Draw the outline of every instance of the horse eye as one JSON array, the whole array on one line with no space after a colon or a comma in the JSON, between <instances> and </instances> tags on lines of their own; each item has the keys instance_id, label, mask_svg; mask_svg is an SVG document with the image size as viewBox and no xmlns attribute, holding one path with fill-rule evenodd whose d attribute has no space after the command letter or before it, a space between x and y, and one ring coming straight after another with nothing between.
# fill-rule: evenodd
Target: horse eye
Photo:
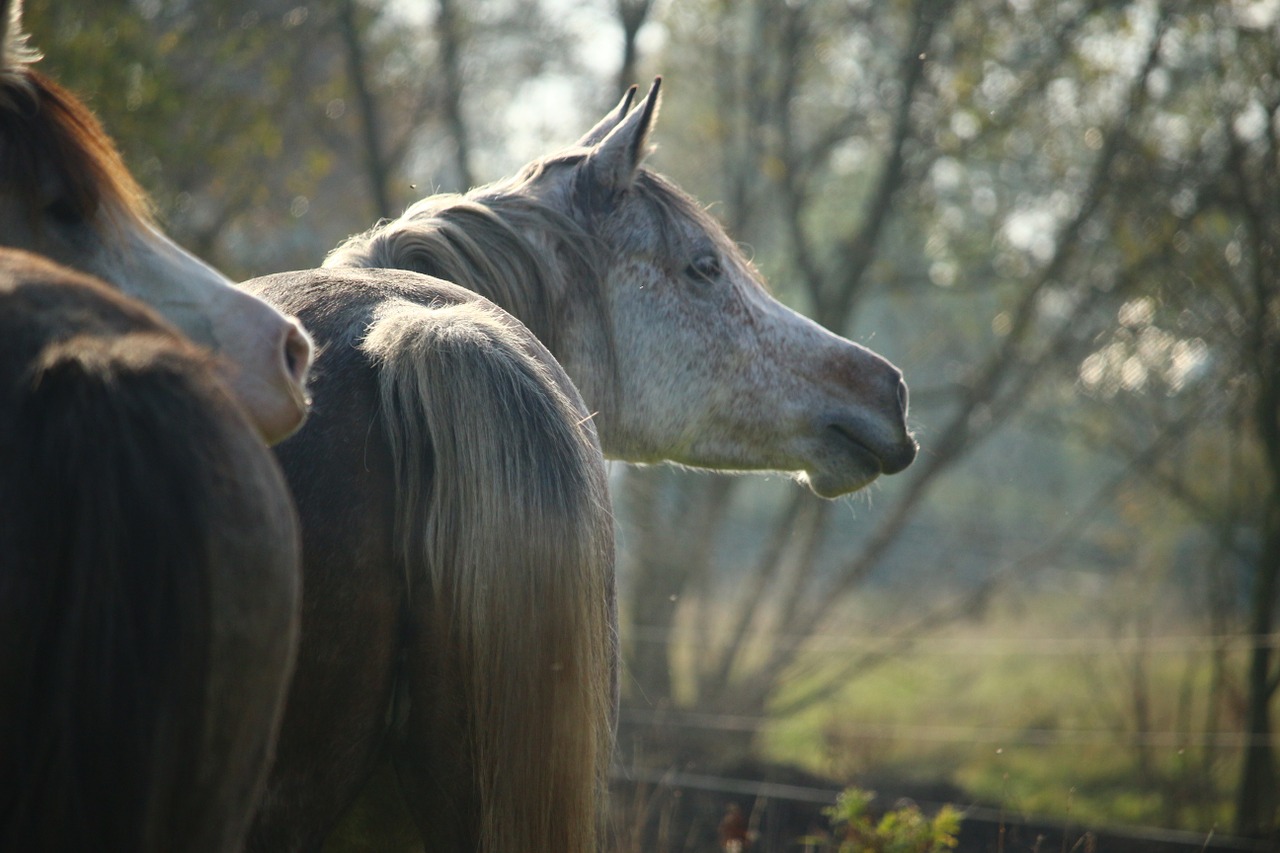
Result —
<instances>
[{"instance_id":1,"label":"horse eye","mask_svg":"<svg viewBox=\"0 0 1280 853\"><path fill-rule=\"evenodd\" d=\"M709 253L697 257L691 262L686 271L690 277L709 281L714 281L720 277L722 269L719 257L715 254Z\"/></svg>"},{"instance_id":2,"label":"horse eye","mask_svg":"<svg viewBox=\"0 0 1280 853\"><path fill-rule=\"evenodd\" d=\"M59 225L69 226L81 223L84 217L82 211L75 205L71 199L64 197L59 197L44 207L44 214Z\"/></svg>"}]
</instances>

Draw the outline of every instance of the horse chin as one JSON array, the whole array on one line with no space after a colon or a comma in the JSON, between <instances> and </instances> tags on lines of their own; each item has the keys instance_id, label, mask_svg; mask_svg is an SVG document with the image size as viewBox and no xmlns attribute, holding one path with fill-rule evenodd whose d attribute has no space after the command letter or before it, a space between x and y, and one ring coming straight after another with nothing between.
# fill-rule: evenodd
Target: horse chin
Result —
<instances>
[{"instance_id":1,"label":"horse chin","mask_svg":"<svg viewBox=\"0 0 1280 853\"><path fill-rule=\"evenodd\" d=\"M883 468L881 461L876 455L856 445L850 445L846 449L838 463L834 460L822 460L828 464L815 466L801 473L800 480L818 496L825 499L834 499L857 491L869 485L881 475Z\"/></svg>"},{"instance_id":2,"label":"horse chin","mask_svg":"<svg viewBox=\"0 0 1280 853\"><path fill-rule=\"evenodd\" d=\"M818 473L803 472L799 478L816 496L830 500L859 491L879 477L879 472L866 472L858 476L851 472L834 473L830 472Z\"/></svg>"}]
</instances>

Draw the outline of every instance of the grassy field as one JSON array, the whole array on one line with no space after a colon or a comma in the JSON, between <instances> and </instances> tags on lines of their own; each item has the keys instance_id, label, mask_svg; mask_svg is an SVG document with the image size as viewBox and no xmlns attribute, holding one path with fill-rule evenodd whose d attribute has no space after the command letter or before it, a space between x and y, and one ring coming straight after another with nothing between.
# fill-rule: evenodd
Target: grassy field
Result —
<instances>
[{"instance_id":1,"label":"grassy field","mask_svg":"<svg viewBox=\"0 0 1280 853\"><path fill-rule=\"evenodd\" d=\"M1085 602L1027 601L997 609L979 624L968 624L922 640L913 650L849 683L836 699L790 719L774 721L762 731L760 746L770 760L793 763L840 780L895 779L918 783L951 783L974 802L1016 813L1069 818L1082 824L1155 826L1204 832L1228 830L1239 759L1239 648L1226 650L1228 678L1214 686L1210 640L1175 622L1162 628L1147 624L1148 635L1125 633L1084 611Z\"/></svg>"}]
</instances>

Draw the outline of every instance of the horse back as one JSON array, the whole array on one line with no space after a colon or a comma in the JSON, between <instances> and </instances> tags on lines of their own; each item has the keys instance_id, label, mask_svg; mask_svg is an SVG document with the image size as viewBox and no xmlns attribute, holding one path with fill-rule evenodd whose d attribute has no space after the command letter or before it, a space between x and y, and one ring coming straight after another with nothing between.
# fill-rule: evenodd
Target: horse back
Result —
<instances>
[{"instance_id":1,"label":"horse back","mask_svg":"<svg viewBox=\"0 0 1280 853\"><path fill-rule=\"evenodd\" d=\"M371 280L346 287L328 277L304 273L285 273L252 280L241 286L299 318L317 346L310 382L311 412L302 429L273 448L298 507L302 544L303 587L299 657L286 704L275 764L247 847L250 851L283 851L313 848L355 797L384 746L405 623L406 592L391 544L394 521L394 497L387 485L393 477L386 440L377 411L376 370L358 347L378 297Z\"/></svg>"},{"instance_id":2,"label":"horse back","mask_svg":"<svg viewBox=\"0 0 1280 853\"><path fill-rule=\"evenodd\" d=\"M298 435L276 448L295 490L303 520L305 581L302 653L288 710L303 731L341 704L348 738L355 731L351 697L386 660L404 659L404 668L374 691L380 703L364 707L367 730L391 736L400 781L420 830L442 849L592 849L600 793L611 744L610 704L613 697L612 527L602 459L584 406L558 364L522 325L481 296L425 276L393 270L322 270L265 277L244 286L303 321L319 344L311 419ZM394 646L371 652L366 642L347 682L316 661L336 652L331 625L308 626L313 613L337 618L354 588L386 590L402 607L402 633ZM275 776L277 804L269 803L250 847L268 850L285 822L332 819L314 805L329 796L297 768L315 765L316 754L284 747L291 737L288 717ZM372 491L383 495L376 544L368 521L334 522L340 506L373 505ZM389 558L383 566L350 564L371 551ZM289 813L290 790L313 805ZM337 777L342 756L331 756L325 781ZM357 787L369 775L369 763L358 768Z\"/></svg>"}]
</instances>

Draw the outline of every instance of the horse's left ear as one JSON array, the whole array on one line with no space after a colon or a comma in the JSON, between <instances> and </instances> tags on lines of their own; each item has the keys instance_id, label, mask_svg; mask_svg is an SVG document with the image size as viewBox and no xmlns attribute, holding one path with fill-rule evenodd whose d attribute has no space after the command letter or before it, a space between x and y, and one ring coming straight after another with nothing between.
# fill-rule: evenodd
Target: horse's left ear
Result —
<instances>
[{"instance_id":1,"label":"horse's left ear","mask_svg":"<svg viewBox=\"0 0 1280 853\"><path fill-rule=\"evenodd\" d=\"M645 99L596 144L584 163L583 168L589 170L594 185L616 191L629 187L636 169L648 152L648 135L656 117L661 81L659 76L654 81Z\"/></svg>"}]
</instances>

